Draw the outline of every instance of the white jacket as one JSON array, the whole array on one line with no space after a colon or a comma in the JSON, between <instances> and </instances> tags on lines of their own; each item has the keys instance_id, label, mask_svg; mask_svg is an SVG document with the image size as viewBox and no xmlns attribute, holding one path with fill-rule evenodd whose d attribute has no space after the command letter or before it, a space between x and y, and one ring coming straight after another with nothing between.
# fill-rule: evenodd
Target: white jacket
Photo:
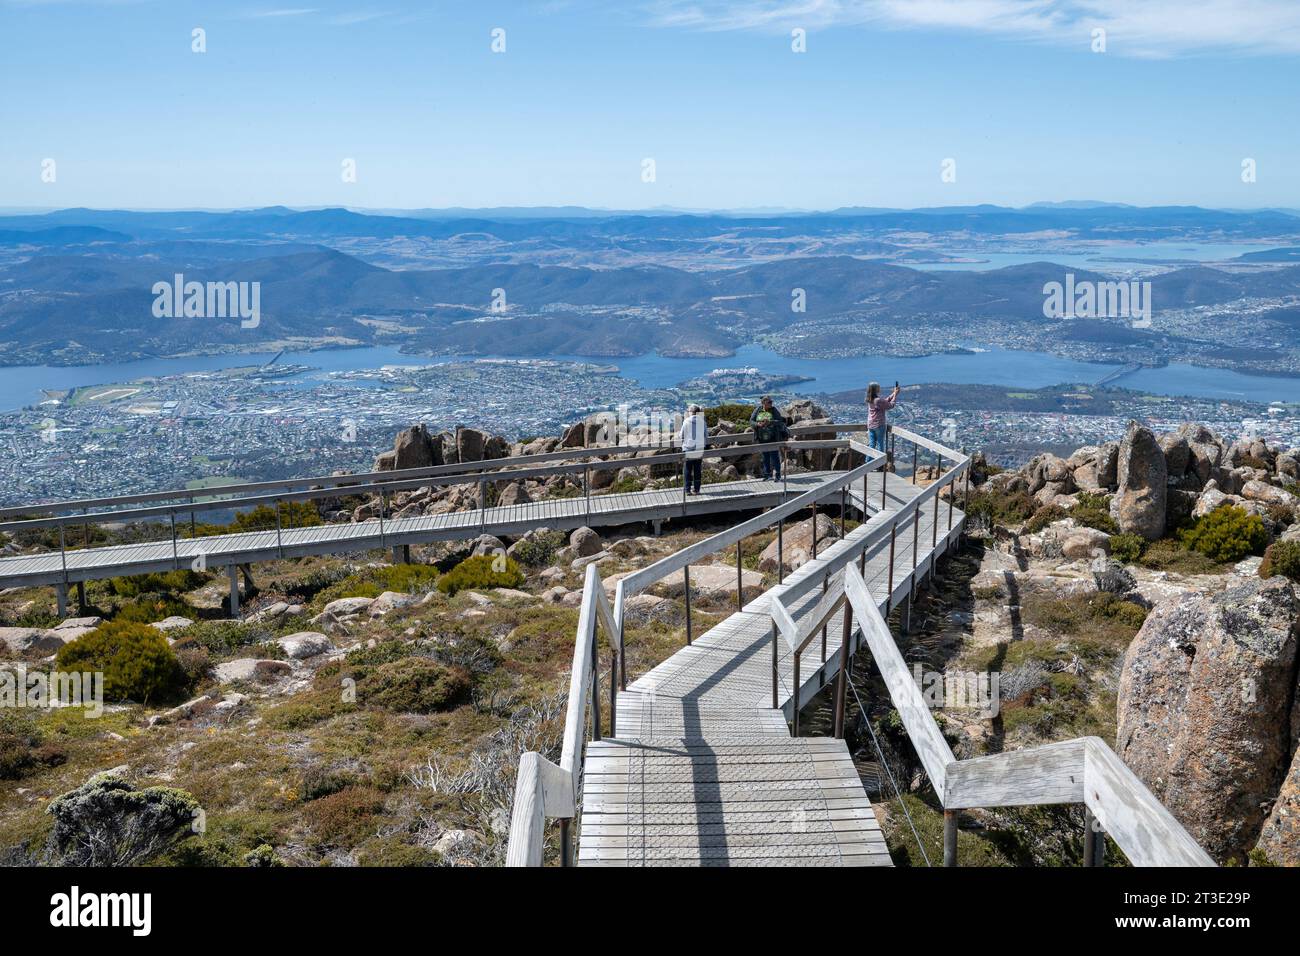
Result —
<instances>
[{"instance_id":1,"label":"white jacket","mask_svg":"<svg viewBox=\"0 0 1300 956\"><path fill-rule=\"evenodd\" d=\"M677 435L683 450L690 458L702 458L707 441L707 426L705 418L702 413L696 413L685 418Z\"/></svg>"}]
</instances>

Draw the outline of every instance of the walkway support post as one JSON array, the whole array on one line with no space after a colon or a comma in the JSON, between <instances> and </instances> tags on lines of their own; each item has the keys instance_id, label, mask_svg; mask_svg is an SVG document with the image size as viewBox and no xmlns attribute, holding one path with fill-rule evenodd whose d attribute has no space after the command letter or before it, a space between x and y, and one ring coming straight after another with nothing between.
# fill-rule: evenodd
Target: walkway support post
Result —
<instances>
[{"instance_id":1,"label":"walkway support post","mask_svg":"<svg viewBox=\"0 0 1300 956\"><path fill-rule=\"evenodd\" d=\"M571 818L560 818L560 838L561 866L565 867L569 867L573 865L573 853L571 833Z\"/></svg>"},{"instance_id":2,"label":"walkway support post","mask_svg":"<svg viewBox=\"0 0 1300 956\"><path fill-rule=\"evenodd\" d=\"M955 867L957 863L957 843L959 811L953 810L944 810L943 857L945 867Z\"/></svg>"},{"instance_id":3,"label":"walkway support post","mask_svg":"<svg viewBox=\"0 0 1300 956\"><path fill-rule=\"evenodd\" d=\"M55 586L57 610L58 616L62 619L67 617L67 584L60 583Z\"/></svg>"},{"instance_id":4,"label":"walkway support post","mask_svg":"<svg viewBox=\"0 0 1300 956\"><path fill-rule=\"evenodd\" d=\"M76 581L77 595L77 599L79 612L83 612L86 608L85 587L84 581Z\"/></svg>"},{"instance_id":5,"label":"walkway support post","mask_svg":"<svg viewBox=\"0 0 1300 956\"><path fill-rule=\"evenodd\" d=\"M1099 822L1089 807L1085 806L1084 819L1084 842L1083 867L1099 867L1104 866L1105 847L1105 836Z\"/></svg>"},{"instance_id":6,"label":"walkway support post","mask_svg":"<svg viewBox=\"0 0 1300 956\"><path fill-rule=\"evenodd\" d=\"M239 592L238 567L234 564L229 564L227 568L229 582L230 602L231 614L232 618L237 618L240 616L239 607L240 597Z\"/></svg>"},{"instance_id":7,"label":"walkway support post","mask_svg":"<svg viewBox=\"0 0 1300 956\"><path fill-rule=\"evenodd\" d=\"M779 694L778 647L777 643L778 639L778 629L774 622L771 630L772 642L772 709L779 709Z\"/></svg>"}]
</instances>

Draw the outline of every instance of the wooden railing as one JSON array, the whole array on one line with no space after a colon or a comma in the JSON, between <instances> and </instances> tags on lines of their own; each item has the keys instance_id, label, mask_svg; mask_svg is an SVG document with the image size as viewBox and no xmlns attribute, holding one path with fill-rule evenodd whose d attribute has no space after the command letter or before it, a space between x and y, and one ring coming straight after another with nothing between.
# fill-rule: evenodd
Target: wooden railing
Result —
<instances>
[{"instance_id":1,"label":"wooden railing","mask_svg":"<svg viewBox=\"0 0 1300 956\"><path fill-rule=\"evenodd\" d=\"M546 820L561 820L561 863L568 866L572 860L572 823L578 804L587 730L587 712L591 711L591 738L601 740L598 676L599 672L597 625L602 627L613 652L610 669L610 727L616 725L617 677L621 669L622 639L594 563L587 568L574 651L560 761L558 766L536 751L521 755L512 810L506 866L541 866L543 862Z\"/></svg>"},{"instance_id":2,"label":"wooden railing","mask_svg":"<svg viewBox=\"0 0 1300 956\"><path fill-rule=\"evenodd\" d=\"M1020 806L1082 802L1087 809L1085 865L1099 865L1104 847L1099 831L1108 832L1133 865L1141 866L1214 866L1213 860L1101 738L1088 737L961 761L954 757L897 646L887 624L858 569L850 564L844 573L844 593L906 731L945 811L944 850L945 865L955 865L958 811L975 807Z\"/></svg>"},{"instance_id":3,"label":"wooden railing","mask_svg":"<svg viewBox=\"0 0 1300 956\"><path fill-rule=\"evenodd\" d=\"M818 562L816 574L804 574L799 580L773 590L769 608L772 618L773 676L772 707L780 706L779 680L780 640L784 640L792 658L791 719L796 736L800 725L803 655L809 644L820 634L820 664L827 663L827 630L836 613L844 613L844 625L834 706L836 736L842 736L846 689L842 680L851 651L848 640L850 615L841 588L838 594L829 593L831 579L856 560L861 571L869 553L889 539L886 606L891 609L901 599L909 602L919 576L932 569L937 558L939 528L943 522L939 505L944 489L948 489L945 543L952 535L957 481L969 476L970 457L901 428L890 428L890 446L893 450L897 437L934 451L938 467L946 458L952 465L920 493L891 510L879 512L837 545L834 551ZM824 597L807 616L812 625L802 629L790 615L793 604L819 585ZM906 530L910 523L911 571L896 583L894 571L898 549L908 547ZM920 553L920 522L927 507L933 511L929 547L924 559ZM870 450L852 438L849 445L865 455ZM913 455L913 479L915 483L917 454Z\"/></svg>"},{"instance_id":4,"label":"wooden railing","mask_svg":"<svg viewBox=\"0 0 1300 956\"><path fill-rule=\"evenodd\" d=\"M683 570L689 623L689 564L736 543L739 569L741 540L837 493L843 508L849 486L885 465L885 454L861 447L865 462L766 512L664 558L618 581L612 610L594 564L587 567L576 639L560 765L533 751L521 756L511 817L507 862L509 866L542 866L546 820L560 819L561 865L572 863L571 822L580 806L580 783L586 736L587 711L590 706L592 739L601 739L596 630L598 622L605 632L612 651L609 691L610 729L616 728L617 691L626 688L626 662L623 613L627 599L677 570ZM743 602L741 580L737 579L738 601Z\"/></svg>"}]
</instances>

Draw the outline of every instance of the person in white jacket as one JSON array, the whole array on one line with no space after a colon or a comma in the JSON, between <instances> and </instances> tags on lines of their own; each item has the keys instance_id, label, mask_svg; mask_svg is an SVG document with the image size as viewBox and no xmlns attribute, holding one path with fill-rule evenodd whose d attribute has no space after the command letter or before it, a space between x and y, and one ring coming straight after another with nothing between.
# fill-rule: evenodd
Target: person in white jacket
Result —
<instances>
[{"instance_id":1,"label":"person in white jacket","mask_svg":"<svg viewBox=\"0 0 1300 956\"><path fill-rule=\"evenodd\" d=\"M702 465L707 439L707 426L705 418L697 404L691 404L677 436L684 453L684 484L687 494L699 494L702 477Z\"/></svg>"}]
</instances>

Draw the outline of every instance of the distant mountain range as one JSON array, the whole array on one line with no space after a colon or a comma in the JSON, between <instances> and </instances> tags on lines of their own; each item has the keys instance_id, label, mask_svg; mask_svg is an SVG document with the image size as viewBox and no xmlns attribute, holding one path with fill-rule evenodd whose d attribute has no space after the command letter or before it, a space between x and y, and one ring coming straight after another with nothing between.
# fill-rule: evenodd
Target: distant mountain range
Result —
<instances>
[{"instance_id":1,"label":"distant mountain range","mask_svg":"<svg viewBox=\"0 0 1300 956\"><path fill-rule=\"evenodd\" d=\"M1107 203L1071 202L1015 209L987 206L902 210L851 210L744 217L721 214L598 215L595 211L560 209L554 217L499 210L500 218L455 218L435 209L376 216L342 209L142 212L78 209L0 218L0 343L6 364L94 362L199 351L384 342L427 353L624 355L644 353L723 355L763 335L810 328L860 328L915 320L959 328L972 319L1043 325L1043 285L1061 279L1067 268L1045 261L986 271L921 271L880 260L880 256L918 252L890 240L903 233L1011 236L1055 230L1080 238L1167 239L1278 239L1282 248L1241 257L1258 268L1229 271L1193 265L1153 277L1153 298L1158 310L1300 295L1300 218L1280 211L1225 212L1194 207L1142 208ZM261 283L261 323L252 330L231 319L155 318L152 286L180 273L189 281ZM423 262L425 242L446 260L468 247L479 251L466 265L393 269L376 264L410 242L418 244L402 262ZM630 264L611 267L553 265L547 258L565 250L613 248ZM1126 322L1075 323L1064 335L1122 346L1136 335ZM692 269L692 253L712 256L715 264L755 258L735 251L752 242L774 256L739 266ZM1072 267L1077 280L1106 281L1107 276ZM1293 336L1296 323L1284 318L1277 334ZM803 290L803 312L791 306L795 290Z\"/></svg>"}]
</instances>

